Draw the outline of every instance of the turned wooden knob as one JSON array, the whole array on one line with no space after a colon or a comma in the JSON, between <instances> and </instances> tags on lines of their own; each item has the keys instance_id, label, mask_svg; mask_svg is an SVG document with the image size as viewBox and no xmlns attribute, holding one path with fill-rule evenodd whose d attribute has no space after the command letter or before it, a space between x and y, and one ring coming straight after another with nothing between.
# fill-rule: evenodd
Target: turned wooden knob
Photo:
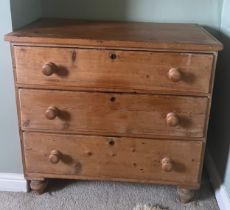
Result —
<instances>
[{"instance_id":1,"label":"turned wooden knob","mask_svg":"<svg viewBox=\"0 0 230 210\"><path fill-rule=\"evenodd\" d=\"M57 67L54 63L50 62L45 64L44 64L42 68L42 73L46 76L50 76L54 73L56 72L57 68Z\"/></svg>"},{"instance_id":2,"label":"turned wooden knob","mask_svg":"<svg viewBox=\"0 0 230 210\"><path fill-rule=\"evenodd\" d=\"M55 106L51 106L46 110L45 115L47 119L51 120L55 119L58 115L59 111L58 108L55 107Z\"/></svg>"},{"instance_id":3,"label":"turned wooden knob","mask_svg":"<svg viewBox=\"0 0 230 210\"><path fill-rule=\"evenodd\" d=\"M168 76L170 80L174 82L178 82L182 79L182 75L178 68L171 68L168 72Z\"/></svg>"},{"instance_id":4,"label":"turned wooden knob","mask_svg":"<svg viewBox=\"0 0 230 210\"><path fill-rule=\"evenodd\" d=\"M60 152L57 150L52 150L50 153L49 158L49 162L53 164L55 164L59 162L61 158L61 152Z\"/></svg>"},{"instance_id":5,"label":"turned wooden knob","mask_svg":"<svg viewBox=\"0 0 230 210\"><path fill-rule=\"evenodd\" d=\"M166 117L166 121L167 125L173 127L178 125L179 123L179 117L173 112L169 112L171 113L168 113Z\"/></svg>"},{"instance_id":6,"label":"turned wooden knob","mask_svg":"<svg viewBox=\"0 0 230 210\"><path fill-rule=\"evenodd\" d=\"M161 162L161 167L163 171L168 172L172 171L173 167L173 165L171 159L167 157L166 157L162 159Z\"/></svg>"}]
</instances>

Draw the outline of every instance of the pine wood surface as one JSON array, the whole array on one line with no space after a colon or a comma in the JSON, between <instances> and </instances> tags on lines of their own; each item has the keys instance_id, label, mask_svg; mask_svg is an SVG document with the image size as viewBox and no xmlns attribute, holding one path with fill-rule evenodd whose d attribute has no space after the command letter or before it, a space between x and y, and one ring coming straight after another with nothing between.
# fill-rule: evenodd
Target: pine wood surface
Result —
<instances>
[{"instance_id":1,"label":"pine wood surface","mask_svg":"<svg viewBox=\"0 0 230 210\"><path fill-rule=\"evenodd\" d=\"M27 43L45 45L43 44L55 45L59 45L99 47L131 48L148 49L162 49L196 51L214 51L221 50L223 47L221 43L210 34L199 26L194 24L152 23L104 21L86 21L67 19L50 19L44 18L33 23L21 29L7 35L6 35L5 40L18 44L23 44Z\"/></svg>"},{"instance_id":2,"label":"pine wood surface","mask_svg":"<svg viewBox=\"0 0 230 210\"><path fill-rule=\"evenodd\" d=\"M24 174L28 180L32 180L31 188L39 193L43 192L47 184L46 178L55 178L126 181L167 184L173 184L179 187L179 196L182 201L190 200L192 196L190 189L199 188L203 164L209 117L218 51L222 49L223 45L203 28L193 24L169 24L105 21L87 21L64 19L42 19L5 36L6 40L11 42L12 56L15 82Z\"/></svg>"},{"instance_id":3,"label":"pine wood surface","mask_svg":"<svg viewBox=\"0 0 230 210\"><path fill-rule=\"evenodd\" d=\"M195 137L200 138L204 136L204 130L208 101L206 97L189 97L152 95L130 94L95 93L68 91L29 90L21 89L19 93L21 116L21 123L22 129L29 130L31 129L56 132L88 133L92 133L104 135L136 136L151 137L158 135L164 136ZM178 118L178 125L174 126L167 123L167 113L174 113ZM50 111L51 115L55 114L58 115L51 120L44 116L50 107L55 107L58 113L53 113ZM174 121L169 115L169 120Z\"/></svg>"},{"instance_id":4,"label":"pine wood surface","mask_svg":"<svg viewBox=\"0 0 230 210\"><path fill-rule=\"evenodd\" d=\"M23 132L23 141L25 156L26 171L29 173L53 174L58 175L67 175L77 178L85 177L92 178L114 178L128 180L140 180L162 182L166 181L171 183L190 184L198 183L198 177L202 146L202 142L194 141L168 141L141 139L122 137L110 137L71 135L65 135ZM168 157L172 162L172 170L167 172L162 169L161 159ZM60 160L56 163L49 162L49 156L54 149L60 151Z\"/></svg>"},{"instance_id":5,"label":"pine wood surface","mask_svg":"<svg viewBox=\"0 0 230 210\"><path fill-rule=\"evenodd\" d=\"M169 91L172 93L175 91L182 93L181 94L189 92L202 93L210 93L210 83L213 61L213 54L173 53L151 52L120 51L118 50L108 50L64 48L24 47L18 46L14 47L17 83L20 84L45 86L48 85L55 86L57 89L59 86L66 87L74 87L84 89L96 88L104 91L108 89L112 89L118 91L122 90L147 92L156 91ZM169 77L169 72L171 68L176 68L181 76L178 82ZM52 74L47 76L43 72L44 65L49 64L50 62L54 64Z\"/></svg>"}]
</instances>

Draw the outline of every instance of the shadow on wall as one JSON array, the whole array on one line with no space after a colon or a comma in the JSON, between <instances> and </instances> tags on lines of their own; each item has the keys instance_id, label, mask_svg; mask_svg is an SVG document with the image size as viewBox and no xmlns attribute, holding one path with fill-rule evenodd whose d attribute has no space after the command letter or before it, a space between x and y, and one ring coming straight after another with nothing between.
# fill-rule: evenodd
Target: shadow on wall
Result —
<instances>
[{"instance_id":1,"label":"shadow on wall","mask_svg":"<svg viewBox=\"0 0 230 210\"><path fill-rule=\"evenodd\" d=\"M230 173L227 169L229 156L230 144L230 96L229 92L230 88L230 36L227 35L219 31L219 39L224 45L224 50L219 53L215 81L212 107L211 112L209 129L208 136L208 149L214 161L220 175L221 181L224 182L227 177L227 173Z\"/></svg>"},{"instance_id":2,"label":"shadow on wall","mask_svg":"<svg viewBox=\"0 0 230 210\"><path fill-rule=\"evenodd\" d=\"M64 2L60 1L55 2L55 7L53 6L54 2L52 0L48 0L43 2L43 12L46 17L58 17L71 18L90 19L94 19L121 20L125 20L127 11L126 12L127 5L127 1L125 0L117 0L113 1L105 0L95 0L97 1L85 0L81 1L77 0L68 0L68 2Z\"/></svg>"},{"instance_id":3,"label":"shadow on wall","mask_svg":"<svg viewBox=\"0 0 230 210\"><path fill-rule=\"evenodd\" d=\"M57 17L102 20L111 20L132 21L163 22L198 23L203 25L207 25L211 27L218 28L220 23L220 16L222 4L222 1L210 0L194 0L192 1L176 0L171 1L167 0L92 0L65 0L67 1L59 0L42 0L43 16L48 17ZM196 11L196 15L194 15L194 11Z\"/></svg>"}]
</instances>

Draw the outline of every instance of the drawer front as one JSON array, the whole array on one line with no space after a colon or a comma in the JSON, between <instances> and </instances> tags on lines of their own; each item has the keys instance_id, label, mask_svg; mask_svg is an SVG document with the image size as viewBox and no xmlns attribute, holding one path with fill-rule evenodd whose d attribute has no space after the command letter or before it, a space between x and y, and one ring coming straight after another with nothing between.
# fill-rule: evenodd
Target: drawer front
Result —
<instances>
[{"instance_id":1,"label":"drawer front","mask_svg":"<svg viewBox=\"0 0 230 210\"><path fill-rule=\"evenodd\" d=\"M144 91L148 92L155 91L174 91L188 93L188 92L199 93L209 93L210 82L213 60L213 55L203 54L181 53L151 52L107 50L83 49L61 48L27 47L19 47L14 47L16 66L16 75L17 83L21 84L40 85L60 88L67 87L85 89L93 88L97 89L119 91Z\"/></svg>"},{"instance_id":2,"label":"drawer front","mask_svg":"<svg viewBox=\"0 0 230 210\"><path fill-rule=\"evenodd\" d=\"M40 133L29 133L25 132L23 135L23 140L25 159L26 173L54 174L51 177L57 177L61 175L68 175L72 178L107 179L140 181L184 184L187 183L194 184L198 182L201 159L202 147L202 142L198 141L167 141L144 139L140 139L120 137L107 137L91 136L69 135L46 134Z\"/></svg>"},{"instance_id":3,"label":"drawer front","mask_svg":"<svg viewBox=\"0 0 230 210\"><path fill-rule=\"evenodd\" d=\"M148 137L158 136L183 137L203 137L205 124L208 99L205 97L191 97L169 96L158 95L128 94L75 92L73 91L59 91L37 90L21 89L19 93L21 113L21 125L23 130L34 129L44 131L83 133L91 133L99 135L108 135Z\"/></svg>"}]
</instances>

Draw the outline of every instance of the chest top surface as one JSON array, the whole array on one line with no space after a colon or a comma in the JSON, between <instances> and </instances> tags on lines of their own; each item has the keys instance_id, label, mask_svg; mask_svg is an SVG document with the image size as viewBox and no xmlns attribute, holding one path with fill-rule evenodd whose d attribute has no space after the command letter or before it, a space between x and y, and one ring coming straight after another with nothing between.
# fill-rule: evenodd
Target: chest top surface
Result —
<instances>
[{"instance_id":1,"label":"chest top surface","mask_svg":"<svg viewBox=\"0 0 230 210\"><path fill-rule=\"evenodd\" d=\"M5 39L16 44L23 44L27 43L32 44L79 46L106 47L123 48L131 48L157 50L167 50L200 51L217 51L222 49L222 44L204 29L196 24L151 23L131 22L103 21L87 21L68 19L49 19L45 18L34 22L20 29L6 35Z\"/></svg>"}]
</instances>

